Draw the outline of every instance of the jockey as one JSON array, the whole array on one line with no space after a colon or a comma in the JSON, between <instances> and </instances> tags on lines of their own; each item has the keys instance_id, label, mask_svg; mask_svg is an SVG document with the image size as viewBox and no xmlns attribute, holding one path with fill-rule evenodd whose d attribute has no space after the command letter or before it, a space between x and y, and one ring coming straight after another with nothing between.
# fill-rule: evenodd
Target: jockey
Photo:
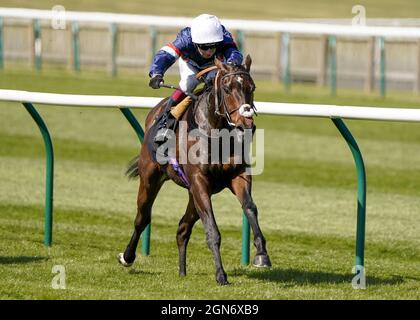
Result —
<instances>
[{"instance_id":1,"label":"jockey","mask_svg":"<svg viewBox=\"0 0 420 320\"><path fill-rule=\"evenodd\" d=\"M158 122L158 131L154 141L160 143L167 140L169 128L175 129L177 121L170 113L172 107L176 105L184 99L188 93L192 93L199 83L195 76L200 71L212 65L214 61L215 56L229 64L241 65L243 57L236 45L230 32L226 30L217 17L213 15L203 14L192 20L191 27L187 27L181 30L174 41L163 46L155 55L149 73L150 78L149 86L154 89L158 89L164 81L163 77L168 68L173 65L179 57L179 62L180 80L178 89L175 90L168 101L163 115ZM207 74L207 77L214 77L215 71L211 74Z\"/></svg>"}]
</instances>

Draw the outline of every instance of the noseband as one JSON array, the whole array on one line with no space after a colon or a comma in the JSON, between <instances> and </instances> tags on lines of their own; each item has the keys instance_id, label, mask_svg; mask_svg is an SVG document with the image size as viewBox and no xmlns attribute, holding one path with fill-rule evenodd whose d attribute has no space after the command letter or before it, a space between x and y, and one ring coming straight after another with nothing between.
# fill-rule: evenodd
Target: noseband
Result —
<instances>
[{"instance_id":1,"label":"noseband","mask_svg":"<svg viewBox=\"0 0 420 320\"><path fill-rule=\"evenodd\" d=\"M231 115L240 109L242 105L241 105L234 109L229 111L228 110L225 99L226 94L224 90L220 90L221 92L220 103L219 100L219 95L218 80L220 73L219 69L216 75L214 80L215 94L215 114L219 116L224 117L228 123L232 127L237 127L231 120ZM245 71L238 70L238 71L231 72L224 75L219 80L222 81L227 77L237 75L247 75L249 78L250 76L249 72ZM256 115L257 115L256 109L254 104L252 102L251 107ZM221 106L223 106L224 113L220 113Z\"/></svg>"}]
</instances>

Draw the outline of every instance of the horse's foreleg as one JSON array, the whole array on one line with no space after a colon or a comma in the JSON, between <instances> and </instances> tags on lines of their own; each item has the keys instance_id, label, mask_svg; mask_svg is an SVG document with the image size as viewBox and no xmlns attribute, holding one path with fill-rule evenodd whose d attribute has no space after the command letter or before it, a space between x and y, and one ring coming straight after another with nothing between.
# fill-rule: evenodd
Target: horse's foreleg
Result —
<instances>
[{"instance_id":1,"label":"horse's foreleg","mask_svg":"<svg viewBox=\"0 0 420 320\"><path fill-rule=\"evenodd\" d=\"M233 179L231 185L231 191L235 194L242 206L244 212L247 217L253 232L254 236L254 245L256 249L256 254L253 261L253 265L257 267L271 267L271 262L267 253L266 246L266 241L260 228L258 221L258 210L253 200L251 195L251 191L252 179L250 175L243 174Z\"/></svg>"},{"instance_id":2,"label":"horse's foreleg","mask_svg":"<svg viewBox=\"0 0 420 320\"><path fill-rule=\"evenodd\" d=\"M186 251L187 247L193 227L195 223L199 218L197 211L195 207L193 198L191 194L190 195L189 202L186 211L184 215L180 220L176 238L177 238L177 242L179 253L179 276L186 276Z\"/></svg>"},{"instance_id":3,"label":"horse's foreleg","mask_svg":"<svg viewBox=\"0 0 420 320\"><path fill-rule=\"evenodd\" d=\"M141 176L141 178L137 201L137 214L134 223L134 231L125 251L124 254L119 254L118 261L125 266L131 266L136 257L135 253L139 240L141 234L145 228L151 221L151 211L153 203L163 183L158 174L150 174L146 176Z\"/></svg>"},{"instance_id":4,"label":"horse's foreleg","mask_svg":"<svg viewBox=\"0 0 420 320\"><path fill-rule=\"evenodd\" d=\"M195 177L194 182L191 187L191 192L193 196L195 206L203 224L206 234L206 238L208 246L212 252L214 259L216 270L216 280L218 284L223 285L228 284L227 277L223 267L220 252L221 236L214 217L208 184L205 178L198 176L200 177Z\"/></svg>"}]
</instances>

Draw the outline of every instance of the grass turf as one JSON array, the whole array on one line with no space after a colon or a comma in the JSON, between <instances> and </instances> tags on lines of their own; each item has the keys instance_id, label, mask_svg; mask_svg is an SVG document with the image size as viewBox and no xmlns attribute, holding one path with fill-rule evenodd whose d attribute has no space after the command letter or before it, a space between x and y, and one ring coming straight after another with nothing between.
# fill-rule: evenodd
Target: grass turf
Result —
<instances>
[{"instance_id":1,"label":"grass turf","mask_svg":"<svg viewBox=\"0 0 420 320\"><path fill-rule=\"evenodd\" d=\"M260 211L260 220L274 268L270 270L257 270L240 266L241 231L241 210L236 200L228 191L214 196L215 213L222 236L222 257L232 286L218 287L214 280L214 269L201 224L197 223L190 242L187 265L188 276L180 279L177 274L178 262L175 235L178 221L185 209L187 194L171 183L166 183L154 206L152 233L152 255L146 258L140 256L131 270L121 268L116 261L117 253L123 251L131 235L135 209L137 183L127 181L123 174L127 161L139 151L138 139L118 110L37 106L49 128L53 139L56 157L55 179L54 246L48 250L43 245L44 150L38 129L21 105L2 101L0 107L0 272L0 297L15 299L376 299L419 299L420 278L419 225L418 211L420 200L418 192L420 148L419 124L361 121L346 121L358 141L365 158L368 180L366 244L367 290L352 290L351 285L355 238L356 188L354 164L347 146L328 119L258 116L257 126L265 129L265 172L255 178L253 196ZM87 72L78 75L61 70L45 70L39 73L11 67L0 73L0 87L26 90L97 94L146 95L164 95L163 91L146 89L147 79L123 74L115 80L101 73ZM353 91L339 91L338 97L331 99L326 89L296 85L290 94L284 94L280 85L266 82L258 82L256 100L419 107L418 96L390 93L386 99ZM53 290L51 284L54 274L50 271L54 265L65 265L67 277L67 290ZM135 110L138 119L143 121L146 111Z\"/></svg>"}]
</instances>

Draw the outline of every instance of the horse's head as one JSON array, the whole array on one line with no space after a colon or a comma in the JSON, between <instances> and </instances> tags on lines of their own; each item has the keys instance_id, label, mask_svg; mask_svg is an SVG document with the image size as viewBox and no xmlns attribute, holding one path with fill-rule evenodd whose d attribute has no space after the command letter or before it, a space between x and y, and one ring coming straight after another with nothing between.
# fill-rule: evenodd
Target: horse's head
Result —
<instances>
[{"instance_id":1,"label":"horse's head","mask_svg":"<svg viewBox=\"0 0 420 320\"><path fill-rule=\"evenodd\" d=\"M256 88L253 80L250 74L250 69L252 61L248 54L243 65L235 66L223 63L216 58L215 63L218 69L214 82L215 92L215 113L224 117L231 128L235 128L240 130L249 129L255 129L253 118L256 110L254 105L253 94Z\"/></svg>"}]
</instances>

